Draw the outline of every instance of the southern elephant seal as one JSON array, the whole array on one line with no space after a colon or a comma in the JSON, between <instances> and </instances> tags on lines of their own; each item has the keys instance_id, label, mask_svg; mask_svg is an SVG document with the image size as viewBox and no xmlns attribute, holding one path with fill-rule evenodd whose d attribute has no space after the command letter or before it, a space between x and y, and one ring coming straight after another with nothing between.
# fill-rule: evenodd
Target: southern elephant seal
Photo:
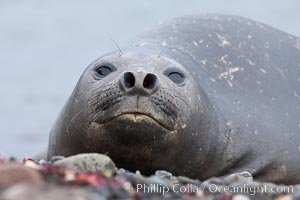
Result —
<instances>
[{"instance_id":1,"label":"southern elephant seal","mask_svg":"<svg viewBox=\"0 0 300 200\"><path fill-rule=\"evenodd\" d=\"M53 127L50 136L48 151L48 157L55 155L67 156L85 152L107 153L118 166L131 170L139 170L146 175L158 169L167 170L176 175L183 175L202 180L212 176L218 176L241 171L250 171L256 179L284 183L300 183L300 90L300 39L281 31L263 24L237 16L219 15L192 15L174 19L138 36L120 51L115 51L102 56L87 67Z\"/></svg>"}]
</instances>

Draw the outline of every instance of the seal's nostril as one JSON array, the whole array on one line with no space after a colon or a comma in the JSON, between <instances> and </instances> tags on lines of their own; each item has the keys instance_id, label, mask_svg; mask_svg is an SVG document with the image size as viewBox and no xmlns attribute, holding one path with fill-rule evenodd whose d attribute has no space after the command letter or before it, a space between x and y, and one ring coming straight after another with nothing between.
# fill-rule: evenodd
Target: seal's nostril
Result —
<instances>
[{"instance_id":1,"label":"seal's nostril","mask_svg":"<svg viewBox=\"0 0 300 200\"><path fill-rule=\"evenodd\" d=\"M124 75L124 84L126 88L131 88L135 86L135 78L133 74L134 73L128 72L127 71Z\"/></svg>"},{"instance_id":2,"label":"seal's nostril","mask_svg":"<svg viewBox=\"0 0 300 200\"><path fill-rule=\"evenodd\" d=\"M156 84L157 78L154 74L147 74L145 78L144 79L143 83L143 87L149 89L153 89Z\"/></svg>"}]
</instances>

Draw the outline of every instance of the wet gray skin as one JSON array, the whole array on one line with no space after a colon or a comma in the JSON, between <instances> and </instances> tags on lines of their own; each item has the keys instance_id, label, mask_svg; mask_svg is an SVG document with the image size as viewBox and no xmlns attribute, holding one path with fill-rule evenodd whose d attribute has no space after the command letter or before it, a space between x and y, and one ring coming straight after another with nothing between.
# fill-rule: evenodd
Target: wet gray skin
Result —
<instances>
[{"instance_id":1,"label":"wet gray skin","mask_svg":"<svg viewBox=\"0 0 300 200\"><path fill-rule=\"evenodd\" d=\"M250 171L256 179L291 184L300 182L300 177L297 173L300 169L300 113L300 39L296 37L260 23L239 17L220 15L200 15L181 17L165 23L135 38L122 50L104 55L88 66L59 116L51 131L48 152L48 158L54 155L62 155L66 156L84 152L106 153L115 161L117 166L131 170L139 170L144 174L150 174L159 169L170 171L175 175L183 175L203 180L212 176L219 176L235 172Z\"/></svg>"}]
</instances>

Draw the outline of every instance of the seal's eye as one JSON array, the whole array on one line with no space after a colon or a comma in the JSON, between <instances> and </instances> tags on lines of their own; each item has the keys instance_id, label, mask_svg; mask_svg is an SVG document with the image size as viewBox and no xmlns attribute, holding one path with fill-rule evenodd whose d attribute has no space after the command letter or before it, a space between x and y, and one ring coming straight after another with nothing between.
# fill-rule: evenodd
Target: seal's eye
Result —
<instances>
[{"instance_id":1,"label":"seal's eye","mask_svg":"<svg viewBox=\"0 0 300 200\"><path fill-rule=\"evenodd\" d=\"M106 76L112 72L113 71L112 67L104 65L103 65L101 66L100 66L95 69L96 73L99 78L102 78Z\"/></svg>"},{"instance_id":2,"label":"seal's eye","mask_svg":"<svg viewBox=\"0 0 300 200\"><path fill-rule=\"evenodd\" d=\"M183 82L184 80L184 75L182 73L178 72L170 72L168 75L168 76L174 83L179 84Z\"/></svg>"}]
</instances>

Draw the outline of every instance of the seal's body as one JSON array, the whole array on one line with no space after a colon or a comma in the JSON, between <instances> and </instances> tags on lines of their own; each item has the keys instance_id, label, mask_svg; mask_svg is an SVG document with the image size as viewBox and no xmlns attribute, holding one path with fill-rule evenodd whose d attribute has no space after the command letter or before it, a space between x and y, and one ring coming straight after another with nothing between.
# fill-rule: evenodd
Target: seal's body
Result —
<instances>
[{"instance_id":1,"label":"seal's body","mask_svg":"<svg viewBox=\"0 0 300 200\"><path fill-rule=\"evenodd\" d=\"M120 52L113 52L99 58L86 69L52 129L49 142L48 157L55 155L70 155L85 152L107 153L116 162L117 166L139 171L148 175L158 169L168 170L176 175L184 175L194 178L205 179L211 176L217 176L247 170L260 180L293 184L300 182L300 88L300 39L260 23L239 17L219 15L202 15L181 17L168 22L139 36Z\"/></svg>"}]
</instances>

